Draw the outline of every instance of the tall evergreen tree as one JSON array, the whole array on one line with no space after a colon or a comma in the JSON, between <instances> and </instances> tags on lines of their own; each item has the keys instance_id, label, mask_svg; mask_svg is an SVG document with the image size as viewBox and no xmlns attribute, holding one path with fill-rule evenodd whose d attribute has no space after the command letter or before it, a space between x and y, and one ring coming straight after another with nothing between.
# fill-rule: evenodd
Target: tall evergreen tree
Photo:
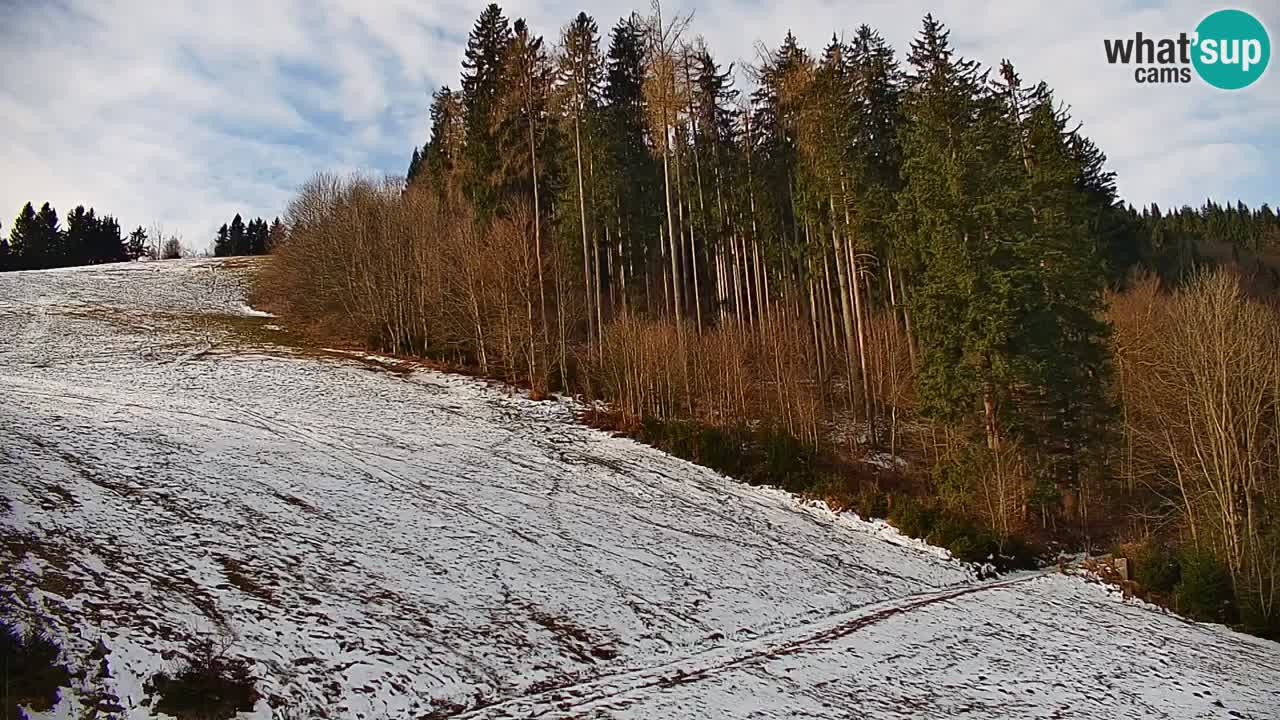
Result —
<instances>
[{"instance_id":1,"label":"tall evergreen tree","mask_svg":"<svg viewBox=\"0 0 1280 720\"><path fill-rule=\"evenodd\" d=\"M9 233L9 245L13 269L20 269L40 267L38 257L40 243L37 214L31 203L27 202L23 207L13 223Z\"/></svg>"},{"instance_id":2,"label":"tall evergreen tree","mask_svg":"<svg viewBox=\"0 0 1280 720\"><path fill-rule=\"evenodd\" d=\"M148 242L148 236L147 232L142 226L138 226L135 230L130 233L128 240L128 250L127 255L130 260L137 260L147 254Z\"/></svg>"},{"instance_id":3,"label":"tall evergreen tree","mask_svg":"<svg viewBox=\"0 0 1280 720\"><path fill-rule=\"evenodd\" d=\"M118 220L112 215L103 215L97 222L96 230L92 236L90 253L92 257L91 262L98 263L106 263L119 262L127 258L127 250Z\"/></svg>"},{"instance_id":4,"label":"tall evergreen tree","mask_svg":"<svg viewBox=\"0 0 1280 720\"><path fill-rule=\"evenodd\" d=\"M648 112L643 91L645 72L645 55L642 23L634 14L619 21L610 34L610 45L606 57L603 118L604 151L602 164L597 175L597 192L608 209L604 220L614 226L620 247L620 278L624 303L633 294L644 297L648 306L650 295L648 281L651 267L660 260L651 250L651 243L660 234L657 209L660 186L656 166L648 149L645 122Z\"/></svg>"},{"instance_id":5,"label":"tall evergreen tree","mask_svg":"<svg viewBox=\"0 0 1280 720\"><path fill-rule=\"evenodd\" d=\"M247 234L247 230L240 214L238 212L234 217L228 228L228 245L233 256L243 256L249 254L249 240Z\"/></svg>"},{"instance_id":6,"label":"tall evergreen tree","mask_svg":"<svg viewBox=\"0 0 1280 720\"><path fill-rule=\"evenodd\" d=\"M42 205L35 219L34 229L27 247L26 257L28 267L36 268L53 267L66 264L60 260L63 243L63 236L57 211L47 202Z\"/></svg>"},{"instance_id":7,"label":"tall evergreen tree","mask_svg":"<svg viewBox=\"0 0 1280 720\"><path fill-rule=\"evenodd\" d=\"M418 178L425 177L440 197L453 201L461 199L463 188L464 151L466 142L466 128L461 95L445 85L434 93L430 111L431 128L429 141L425 146L420 159Z\"/></svg>"},{"instance_id":8,"label":"tall evergreen tree","mask_svg":"<svg viewBox=\"0 0 1280 720\"><path fill-rule=\"evenodd\" d=\"M268 231L266 252L269 253L282 246L286 237L286 228L278 216L272 222Z\"/></svg>"},{"instance_id":9,"label":"tall evergreen tree","mask_svg":"<svg viewBox=\"0 0 1280 720\"><path fill-rule=\"evenodd\" d=\"M463 150L466 163L465 192L481 217L488 217L496 210L499 199L495 186L499 173L501 162L494 136L495 112L507 49L511 39L511 32L508 21L497 4L491 3L481 13L469 37L463 63L462 88L462 104L466 120L466 142Z\"/></svg>"},{"instance_id":10,"label":"tall evergreen tree","mask_svg":"<svg viewBox=\"0 0 1280 720\"><path fill-rule=\"evenodd\" d=\"M912 42L909 60L913 68L906 105L909 121L903 133L905 190L900 195L903 236L913 237L920 270L913 299L924 353L918 388L926 414L961 425L977 410L989 449L1000 451L1012 405L1007 400L1020 367L1011 344L1035 271L1011 258L1011 244L1026 242L1006 216L1015 197L1008 190L1019 171L1002 115L987 89L985 76L976 63L955 56L945 27L928 14L919 37Z\"/></svg>"},{"instance_id":11,"label":"tall evergreen tree","mask_svg":"<svg viewBox=\"0 0 1280 720\"><path fill-rule=\"evenodd\" d=\"M867 240L880 256L888 255L894 233L890 222L896 201L894 196L900 189L902 155L898 131L902 126L901 100L903 77L891 47L879 34L867 25L862 25L857 30L849 52L851 90L853 94L849 144L851 181L850 187L858 236Z\"/></svg>"},{"instance_id":12,"label":"tall evergreen tree","mask_svg":"<svg viewBox=\"0 0 1280 720\"><path fill-rule=\"evenodd\" d=\"M268 235L269 231L267 223L263 218L257 217L251 224L251 230L249 233L249 255L263 255L267 253Z\"/></svg>"},{"instance_id":13,"label":"tall evergreen tree","mask_svg":"<svg viewBox=\"0 0 1280 720\"><path fill-rule=\"evenodd\" d=\"M413 150L409 166L406 175L406 185L410 185L416 180L422 169L422 158L419 150L416 146Z\"/></svg>"},{"instance_id":14,"label":"tall evergreen tree","mask_svg":"<svg viewBox=\"0 0 1280 720\"><path fill-rule=\"evenodd\" d=\"M1021 210L1020 229L1028 241L1014 245L1016 263L1033 269L1036 276L1009 344L1020 359L1019 388L1015 389L1023 444L1036 450L1043 463L1039 477L1047 488L1052 483L1073 488L1079 482L1081 468L1105 439L1110 411L1106 394L1108 367L1107 327L1101 319L1106 278L1101 255L1092 235L1098 226L1094 216L1109 207L1099 207L1084 176L1100 170L1080 164L1079 139L1068 127L1069 117L1055 106L1052 94L1044 83L1025 90L1011 63L1005 61L995 86L996 96L1003 103L1022 172L1010 203Z\"/></svg>"},{"instance_id":15,"label":"tall evergreen tree","mask_svg":"<svg viewBox=\"0 0 1280 720\"><path fill-rule=\"evenodd\" d=\"M601 263L599 257L599 241L594 224L588 219L595 216L594 191L590 203L587 196L588 187L595 183L585 177L593 168L590 158L594 141L596 116L599 110L602 75L602 60L599 50L598 27L593 19L585 13L580 13L563 31L561 41L563 52L560 59L559 73L568 127L565 134L572 140L564 144L572 147L572 162L566 162L574 179L572 194L576 197L577 225L581 241L583 276L588 323L588 336L592 344L598 342L603 331Z\"/></svg>"},{"instance_id":16,"label":"tall evergreen tree","mask_svg":"<svg viewBox=\"0 0 1280 720\"><path fill-rule=\"evenodd\" d=\"M58 253L57 263L67 265L83 265L92 261L92 247L98 228L97 217L92 209L87 210L81 205L68 213L61 247Z\"/></svg>"},{"instance_id":17,"label":"tall evergreen tree","mask_svg":"<svg viewBox=\"0 0 1280 720\"><path fill-rule=\"evenodd\" d=\"M233 254L228 225L225 222L218 230L215 238L214 249L214 253L216 257L225 257Z\"/></svg>"}]
</instances>

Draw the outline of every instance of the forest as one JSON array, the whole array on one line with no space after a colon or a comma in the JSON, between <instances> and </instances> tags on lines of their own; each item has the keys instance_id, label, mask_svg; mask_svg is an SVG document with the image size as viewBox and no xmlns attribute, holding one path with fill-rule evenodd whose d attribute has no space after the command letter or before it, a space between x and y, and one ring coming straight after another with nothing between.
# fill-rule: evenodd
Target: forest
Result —
<instances>
[{"instance_id":1,"label":"forest","mask_svg":"<svg viewBox=\"0 0 1280 720\"><path fill-rule=\"evenodd\" d=\"M217 232L214 243L214 253L215 257L261 255L268 254L273 244L283 236L284 226L278 217L270 225L260 217L245 223L238 212L230 223L224 223Z\"/></svg>"},{"instance_id":2,"label":"forest","mask_svg":"<svg viewBox=\"0 0 1280 720\"><path fill-rule=\"evenodd\" d=\"M122 235L119 221L112 215L98 216L94 208L77 207L67 215L65 225L61 221L56 210L46 201L37 211L28 201L14 221L7 235L0 235L0 270L30 270L129 261L142 258L159 259L177 259L190 253L176 234L168 233L158 224L149 230L139 226L126 236ZM245 223L239 213L228 223L224 223L218 230L214 244L214 256L243 256L267 254L275 241L284 235L284 226L278 217L270 225L260 217Z\"/></svg>"},{"instance_id":3,"label":"forest","mask_svg":"<svg viewBox=\"0 0 1280 720\"><path fill-rule=\"evenodd\" d=\"M656 3L647 14L623 17L606 33L584 12L549 39L491 4L481 12L468 39L459 86L433 92L426 146L414 149L405 180L318 175L291 202L255 299L311 333L505 380L540 398L563 392L599 401L587 419L748 481L776 484L890 521L967 559L1012 566L1056 548L1110 550L1132 559L1141 593L1189 614L1274 636L1280 628L1280 329L1274 301L1280 225L1272 208L1217 203L1171 212L1122 204L1104 156L1045 83L1024 81L1010 60L992 69L957 54L942 21L927 15L903 59L865 24L814 53L789 34L745 68L720 63L684 16L665 14Z\"/></svg>"},{"instance_id":4,"label":"forest","mask_svg":"<svg viewBox=\"0 0 1280 720\"><path fill-rule=\"evenodd\" d=\"M139 227L126 238L122 234L119 222L111 215L98 216L94 209L78 206L68 214L64 227L55 209L47 201L37 211L29 201L23 207L6 235L0 235L0 271L50 268L132 260L147 254L151 247L146 231Z\"/></svg>"}]
</instances>

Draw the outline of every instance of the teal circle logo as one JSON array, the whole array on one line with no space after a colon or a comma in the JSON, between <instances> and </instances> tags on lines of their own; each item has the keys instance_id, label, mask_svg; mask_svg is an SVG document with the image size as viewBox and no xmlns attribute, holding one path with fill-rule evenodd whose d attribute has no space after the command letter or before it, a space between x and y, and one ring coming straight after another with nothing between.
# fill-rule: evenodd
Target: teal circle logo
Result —
<instances>
[{"instance_id":1,"label":"teal circle logo","mask_svg":"<svg viewBox=\"0 0 1280 720\"><path fill-rule=\"evenodd\" d=\"M1227 9L1212 13L1202 20L1196 30L1197 38L1192 61L1201 78L1214 87L1225 90L1235 90L1245 88L1259 79L1265 71L1270 58L1270 40L1264 25L1250 13L1234 9Z\"/></svg>"}]
</instances>

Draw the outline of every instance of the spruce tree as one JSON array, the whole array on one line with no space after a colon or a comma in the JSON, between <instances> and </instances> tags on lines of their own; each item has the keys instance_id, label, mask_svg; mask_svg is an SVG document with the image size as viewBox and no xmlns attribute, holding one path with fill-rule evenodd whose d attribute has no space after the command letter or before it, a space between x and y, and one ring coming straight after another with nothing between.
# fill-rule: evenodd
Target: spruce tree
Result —
<instances>
[{"instance_id":1,"label":"spruce tree","mask_svg":"<svg viewBox=\"0 0 1280 720\"><path fill-rule=\"evenodd\" d=\"M920 268L913 298L921 342L925 350L917 386L925 414L955 425L964 425L977 414L989 449L1000 450L1011 406L1007 396L1016 379L1016 360L1010 356L1010 339L1021 318L1015 315L1028 291L1030 271L1011 258L1010 246L1026 241L1006 218L1016 197L1007 192L1019 172L1008 146L1009 134L977 63L954 56L947 29L928 14L908 56L912 69L905 107L909 120L903 134L905 190L899 194L901 232L912 239Z\"/></svg>"},{"instance_id":2,"label":"spruce tree","mask_svg":"<svg viewBox=\"0 0 1280 720\"><path fill-rule=\"evenodd\" d=\"M0 231L0 271L12 270L13 258L8 237L4 235ZM2 224L0 224L0 230L2 230Z\"/></svg>"},{"instance_id":3,"label":"spruce tree","mask_svg":"<svg viewBox=\"0 0 1280 720\"><path fill-rule=\"evenodd\" d=\"M411 185L418 176L421 171L421 155L419 150L416 146L413 150L409 166L406 175L406 186Z\"/></svg>"},{"instance_id":4,"label":"spruce tree","mask_svg":"<svg viewBox=\"0 0 1280 720\"><path fill-rule=\"evenodd\" d=\"M585 177L593 168L590 158L594 144L595 126L600 103L603 62L599 52L598 27L593 19L585 13L580 13L562 32L561 44L563 49L559 65L560 87L563 97L566 143L565 167L570 168L572 194L575 198L576 214L566 212L566 217L576 218L576 222L564 222L562 226L576 226L581 243L585 306L587 310L589 344L599 342L603 328L601 288L607 281L600 276L607 265L599 261L599 242L595 224L588 219L595 216L593 179ZM587 196L589 185L592 192L590 203Z\"/></svg>"},{"instance_id":5,"label":"spruce tree","mask_svg":"<svg viewBox=\"0 0 1280 720\"><path fill-rule=\"evenodd\" d=\"M26 269L38 267L36 257L39 246L39 242L37 225L38 221L37 214L31 203L27 202L23 207L13 223L9 233L9 249L11 257L11 264L14 269Z\"/></svg>"},{"instance_id":6,"label":"spruce tree","mask_svg":"<svg viewBox=\"0 0 1280 720\"><path fill-rule=\"evenodd\" d=\"M462 175L464 160L463 152L466 141L466 127L461 96L446 85L434 92L430 112L430 137L420 157L418 173L416 177L420 180L424 178L440 197L452 202L461 199L463 182Z\"/></svg>"},{"instance_id":7,"label":"spruce tree","mask_svg":"<svg viewBox=\"0 0 1280 720\"><path fill-rule=\"evenodd\" d=\"M543 38L532 34L524 20L518 18L513 24L509 40L501 62L502 69L492 109L490 130L497 156L491 179L492 200L500 205L518 196L527 199L531 205L538 205L539 193L545 193L547 158L543 148L547 141L549 126L547 116L553 69L546 55Z\"/></svg>"},{"instance_id":8,"label":"spruce tree","mask_svg":"<svg viewBox=\"0 0 1280 720\"><path fill-rule=\"evenodd\" d=\"M91 244L93 258L90 262L107 263L119 262L127 258L127 250L119 223L115 217L110 215L104 215L98 220Z\"/></svg>"},{"instance_id":9,"label":"spruce tree","mask_svg":"<svg viewBox=\"0 0 1280 720\"><path fill-rule=\"evenodd\" d=\"M215 238L214 249L214 253L215 257L226 257L233 254L228 225L225 222L218 230Z\"/></svg>"},{"instance_id":10,"label":"spruce tree","mask_svg":"<svg viewBox=\"0 0 1280 720\"><path fill-rule=\"evenodd\" d=\"M901 188L902 153L898 132L903 124L901 105L903 77L891 47L879 34L866 24L858 28L848 54L852 98L849 129L850 198L855 207L856 234L864 239L880 258L893 254L891 246L895 235L890 223L896 202L895 195Z\"/></svg>"},{"instance_id":11,"label":"spruce tree","mask_svg":"<svg viewBox=\"0 0 1280 720\"><path fill-rule=\"evenodd\" d=\"M466 120L466 141L463 151L466 161L465 191L481 218L490 217L497 208L499 197L496 185L499 180L501 160L494 135L496 105L511 33L508 22L499 5L490 3L481 13L469 37L463 63L462 86L462 103Z\"/></svg>"},{"instance_id":12,"label":"spruce tree","mask_svg":"<svg viewBox=\"0 0 1280 720\"><path fill-rule=\"evenodd\" d=\"M129 260L137 260L147 254L148 240L148 236L146 231L142 226L138 226L135 230L130 233L128 241L127 255Z\"/></svg>"},{"instance_id":13,"label":"spruce tree","mask_svg":"<svg viewBox=\"0 0 1280 720\"><path fill-rule=\"evenodd\" d=\"M656 240L659 232L657 208L660 184L656 167L646 141L645 119L648 113L643 92L645 69L643 29L639 18L633 14L620 20L610 33L610 43L606 58L605 80L603 90L603 159L597 174L597 197L603 199L603 220L613 227L620 246L620 281L624 284L640 275L624 292L624 302L648 289L647 280L651 267L657 263Z\"/></svg>"},{"instance_id":14,"label":"spruce tree","mask_svg":"<svg viewBox=\"0 0 1280 720\"><path fill-rule=\"evenodd\" d=\"M251 230L249 234L249 254L257 256L266 254L268 241L268 226L264 218L258 217L251 224Z\"/></svg>"},{"instance_id":15,"label":"spruce tree","mask_svg":"<svg viewBox=\"0 0 1280 720\"><path fill-rule=\"evenodd\" d=\"M1106 280L1100 252L1090 234L1095 231L1096 200L1082 187L1081 176L1099 169L1082 167L1067 114L1055 107L1052 93L1043 83L1025 90L1011 64L1004 62L994 91L1004 106L1022 173L1009 203L1021 209L1020 229L1028 241L1013 245L1015 262L1034 271L1033 292L1023 296L1023 307L1009 343L1019 369L1015 400L1022 443L1038 456L1040 488L1077 487L1081 470L1105 441L1110 412L1106 392L1108 369L1107 327L1102 320L1102 293Z\"/></svg>"},{"instance_id":16,"label":"spruce tree","mask_svg":"<svg viewBox=\"0 0 1280 720\"><path fill-rule=\"evenodd\" d=\"M228 241L230 250L232 256L243 256L249 254L249 246L246 228L241 216L238 212L230 224L228 230Z\"/></svg>"},{"instance_id":17,"label":"spruce tree","mask_svg":"<svg viewBox=\"0 0 1280 720\"><path fill-rule=\"evenodd\" d=\"M268 231L266 247L266 252L269 253L282 246L286 237L286 229L278 216L272 222Z\"/></svg>"},{"instance_id":18,"label":"spruce tree","mask_svg":"<svg viewBox=\"0 0 1280 720\"><path fill-rule=\"evenodd\" d=\"M81 205L68 213L66 220L66 226L61 248L58 252L59 258L58 263L66 265L81 265L90 263L93 259L93 250L92 245L97 227L97 221L92 209L86 211L85 207Z\"/></svg>"},{"instance_id":19,"label":"spruce tree","mask_svg":"<svg viewBox=\"0 0 1280 720\"><path fill-rule=\"evenodd\" d=\"M42 205L36 217L33 230L27 250L28 268L45 268L65 265L62 252L63 236L57 211L47 202Z\"/></svg>"}]
</instances>

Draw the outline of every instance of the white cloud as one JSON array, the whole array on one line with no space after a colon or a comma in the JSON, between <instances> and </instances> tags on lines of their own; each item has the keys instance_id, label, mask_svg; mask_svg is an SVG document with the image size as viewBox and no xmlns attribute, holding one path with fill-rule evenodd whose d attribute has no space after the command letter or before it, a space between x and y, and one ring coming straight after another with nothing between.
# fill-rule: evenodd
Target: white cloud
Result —
<instances>
[{"instance_id":1,"label":"white cloud","mask_svg":"<svg viewBox=\"0 0 1280 720\"><path fill-rule=\"evenodd\" d=\"M0 216L6 227L22 202L50 200L63 212L82 202L116 214L129 226L159 221L199 246L207 246L214 228L234 212L270 216L281 213L294 188L317 170L349 168L402 173L410 148L424 139L429 91L441 82L456 85L464 40L482 4L460 0L229 0L212 4L178 0L69 0L60 4L23 0L9 5L0 35ZM959 51L991 65L1010 57L1028 80L1045 79L1110 156L1124 195L1134 202L1195 203L1207 196L1262 202L1279 183L1280 82L1274 69L1248 92L1221 93L1200 85L1151 87L1134 84L1130 71L1105 63L1101 40L1141 32L1160 35L1189 30L1218 4L1188 0L1060 3L1047 0L998 0L981 4L967 0L869 0L856 4L823 0L684 0L667 11L695 11L692 33L704 35L721 62L754 61L758 42L775 46L789 28L815 52L836 33L847 37L863 21L880 30L903 55L926 10L948 24ZM563 0L504 2L508 17L524 16L551 41L580 8ZM647 4L607 0L588 7L604 32L631 9L647 11ZM1280 7L1258 1L1254 10L1275 33L1280 27Z\"/></svg>"}]
</instances>

